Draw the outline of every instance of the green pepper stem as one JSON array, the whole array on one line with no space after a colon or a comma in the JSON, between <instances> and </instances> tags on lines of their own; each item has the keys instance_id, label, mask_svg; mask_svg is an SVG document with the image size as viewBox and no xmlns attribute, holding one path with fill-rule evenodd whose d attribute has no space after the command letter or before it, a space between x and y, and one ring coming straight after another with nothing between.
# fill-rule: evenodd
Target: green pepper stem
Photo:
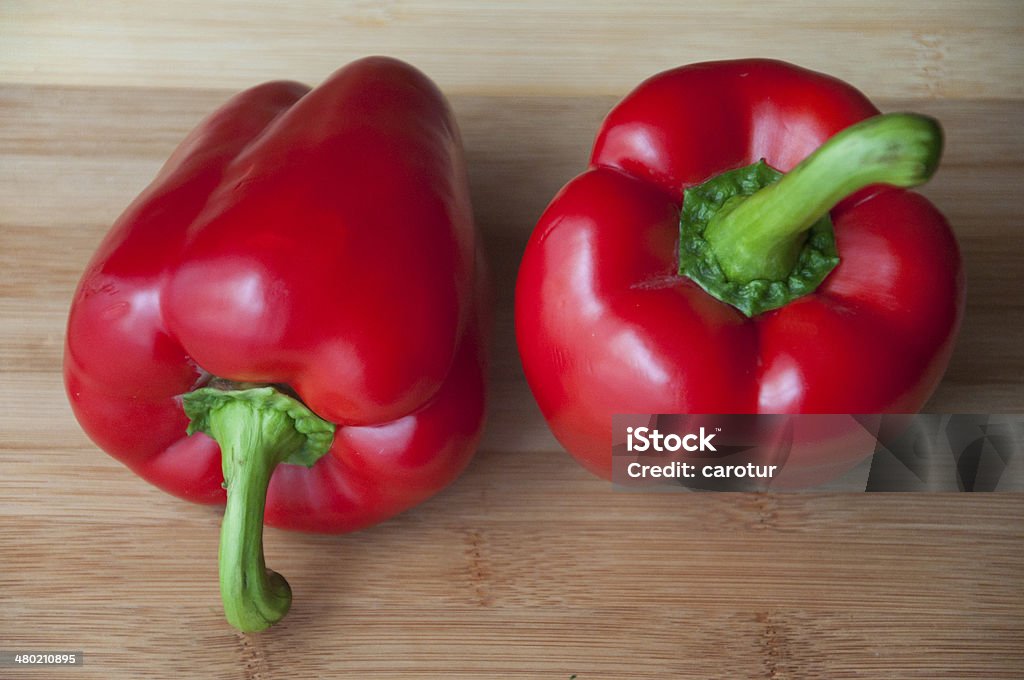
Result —
<instances>
[{"instance_id":1,"label":"green pepper stem","mask_svg":"<svg viewBox=\"0 0 1024 680\"><path fill-rule=\"evenodd\" d=\"M844 198L871 184L886 184L902 187L914 187L927 181L936 169L942 149L942 131L936 120L922 115L900 113L875 116L839 132L777 182L769 185L749 196L732 200L709 222L704 235L729 280L744 283L757 279L784 280L794 267L810 227Z\"/></svg>"},{"instance_id":2,"label":"green pepper stem","mask_svg":"<svg viewBox=\"0 0 1024 680\"><path fill-rule=\"evenodd\" d=\"M229 402L209 414L211 434L221 445L223 474L227 491L227 503L222 524L219 554L221 594L227 619L236 628L248 632L262 630L282 619L291 606L291 588L281 575L266 568L262 535L266 495L273 469L293 450L302 445L304 438L294 430L287 415L276 411L259 411L248 402Z\"/></svg>"},{"instance_id":3,"label":"green pepper stem","mask_svg":"<svg viewBox=\"0 0 1024 680\"><path fill-rule=\"evenodd\" d=\"M188 432L202 431L216 440L220 445L227 502L222 524L219 553L220 588L226 617L233 626L244 632L253 632L265 629L282 619L288 611L291 603L291 588L282 576L266 567L263 549L263 523L267 492L274 469L284 462L310 466L330 448L335 426L319 418L300 402L270 387L227 391L206 387L183 396L183 404L191 422Z\"/></svg>"}]
</instances>

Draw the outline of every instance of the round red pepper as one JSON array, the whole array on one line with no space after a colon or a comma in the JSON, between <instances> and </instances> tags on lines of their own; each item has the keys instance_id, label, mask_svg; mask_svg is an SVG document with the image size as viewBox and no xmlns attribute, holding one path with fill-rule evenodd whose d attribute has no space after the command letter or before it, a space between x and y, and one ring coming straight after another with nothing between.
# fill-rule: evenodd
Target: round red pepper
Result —
<instances>
[{"instance_id":1,"label":"round red pepper","mask_svg":"<svg viewBox=\"0 0 1024 680\"><path fill-rule=\"evenodd\" d=\"M222 537L222 589L229 620L244 631L264 628L284 615L290 598L283 578L264 575L261 535L263 519L273 526L302 531L343 532L368 526L419 503L452 481L465 467L481 435L484 412L484 348L478 251L459 136L450 108L434 84L410 66L387 58L368 58L344 67L315 89L288 82L267 83L237 95L190 133L146 190L118 220L87 267L70 310L65 357L65 380L72 407L83 428L98 445L158 487L194 502L228 503Z\"/></svg>"},{"instance_id":2,"label":"round red pepper","mask_svg":"<svg viewBox=\"0 0 1024 680\"><path fill-rule=\"evenodd\" d=\"M743 60L696 64L662 73L644 82L610 112L597 135L589 168L560 190L538 222L521 263L516 294L516 332L525 375L547 421L561 444L592 472L610 478L613 413L872 413L916 411L929 399L948 363L963 310L964 283L958 245L944 217L922 196L887 184L908 187L924 182L937 165L942 135L933 120L911 115L883 117L859 91L836 79L777 61ZM821 248L806 257L818 262L803 273L801 259L821 235ZM742 182L726 174L764 159L770 168L745 167ZM707 230L694 243L692 220L703 220ZM689 273L714 272L699 284L681 271ZM749 191L736 188L755 177L759 184ZM770 167L788 174L776 182ZM736 189L717 196L723 183ZM841 136L836 133L872 118Z\"/></svg>"}]
</instances>

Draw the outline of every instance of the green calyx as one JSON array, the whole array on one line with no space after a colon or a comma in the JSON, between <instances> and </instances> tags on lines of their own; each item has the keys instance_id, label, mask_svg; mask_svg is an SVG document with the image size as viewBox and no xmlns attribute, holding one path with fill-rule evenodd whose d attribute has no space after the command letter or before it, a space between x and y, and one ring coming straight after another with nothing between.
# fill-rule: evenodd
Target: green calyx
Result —
<instances>
[{"instance_id":1,"label":"green calyx","mask_svg":"<svg viewBox=\"0 0 1024 680\"><path fill-rule=\"evenodd\" d=\"M262 533L267 490L274 470L281 463L311 466L329 450L334 436L334 425L320 418L301 402L269 386L244 389L223 390L210 387L201 388L182 396L185 412L191 420L187 433L204 432L220 444L227 500L221 532L219 559L221 593L226 617L233 626L244 632L263 630L285 617L291 602L291 588L282 576L266 568L263 552Z\"/></svg>"},{"instance_id":2,"label":"green calyx","mask_svg":"<svg viewBox=\"0 0 1024 680\"><path fill-rule=\"evenodd\" d=\"M202 387L183 396L184 411L191 420L186 433L203 432L216 439L211 430L212 414L230 402L240 402L248 405L253 414L278 414L282 416L281 431L277 433L282 436L294 434L300 436L297 448L291 447L287 456L279 462L310 467L329 450L333 440L335 426L319 417L302 402L272 386L237 385L238 389L222 389L215 387Z\"/></svg>"},{"instance_id":3,"label":"green calyx","mask_svg":"<svg viewBox=\"0 0 1024 680\"><path fill-rule=\"evenodd\" d=\"M831 221L827 214L812 224L807 239L783 244L789 250L775 260L785 262L795 258L797 263L779 278L757 278L746 281L730 280L706 235L708 224L715 215L736 206L736 199L750 196L781 178L783 174L771 168L763 161L721 174L698 186L685 191L680 223L681 232L679 273L687 276L713 296L736 307L748 317L783 306L793 300L814 291L839 262Z\"/></svg>"},{"instance_id":4,"label":"green calyx","mask_svg":"<svg viewBox=\"0 0 1024 680\"><path fill-rule=\"evenodd\" d=\"M936 170L942 147L941 129L934 119L914 114L886 114L867 119L838 133L785 176L761 161L714 177L685 191L680 220L680 245L679 274L687 276L712 295L751 316L783 306L814 291L839 263L829 212L840 200L871 184L887 184L908 188L926 182Z\"/></svg>"}]
</instances>

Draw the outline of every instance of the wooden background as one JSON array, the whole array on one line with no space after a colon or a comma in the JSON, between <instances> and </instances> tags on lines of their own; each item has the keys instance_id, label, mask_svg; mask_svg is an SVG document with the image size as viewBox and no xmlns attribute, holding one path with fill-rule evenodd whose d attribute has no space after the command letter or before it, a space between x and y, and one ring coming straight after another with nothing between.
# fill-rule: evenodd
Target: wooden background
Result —
<instances>
[{"instance_id":1,"label":"wooden background","mask_svg":"<svg viewBox=\"0 0 1024 680\"><path fill-rule=\"evenodd\" d=\"M782 2L650 3L480 2L237 2L54 2L0 1L0 650L82 650L87 661L80 669L0 669L0 677L421 678L890 678L1020 678L1024 662L1024 498L1020 495L620 494L578 468L550 436L525 386L512 339L511 299L517 262L532 225L557 188L582 168L595 128L612 103L648 74L689 61L744 56L773 56L837 74L859 86L887 110L912 109L937 115L948 129L948 156L926 193L948 214L961 240L969 278L968 315L952 365L929 411L1024 412L1024 249L1019 202L1024 153L1024 2ZM261 635L238 635L222 620L217 589L218 511L178 501L145 484L95 448L78 429L64 398L59 369L65 316L76 279L105 230L195 122L235 90L275 76L318 82L337 66L368 53L388 53L416 63L450 94L465 135L476 209L498 285L490 421L481 450L465 476L430 503L375 528L339 538L267 531L268 563L288 577L295 591L294 609L284 623Z\"/></svg>"}]
</instances>

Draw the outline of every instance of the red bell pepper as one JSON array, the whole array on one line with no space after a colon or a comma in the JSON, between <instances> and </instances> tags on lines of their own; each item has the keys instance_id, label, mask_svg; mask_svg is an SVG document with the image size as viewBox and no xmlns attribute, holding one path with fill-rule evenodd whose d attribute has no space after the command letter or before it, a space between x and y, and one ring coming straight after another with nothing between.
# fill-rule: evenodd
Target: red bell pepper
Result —
<instances>
[{"instance_id":1,"label":"red bell pepper","mask_svg":"<svg viewBox=\"0 0 1024 680\"><path fill-rule=\"evenodd\" d=\"M387 58L368 58L341 69L315 90L292 82L270 82L237 95L199 125L174 152L154 181L117 221L88 266L71 306L66 338L65 381L73 410L86 432L102 448L158 487L191 501L226 504L220 549L222 594L229 622L243 630L259 630L285 616L291 591L282 577L264 569L262 524L300 531L345 532L371 525L419 503L452 481L469 461L481 433L484 411L484 342L481 315L481 273L459 133L446 101L431 81L410 66Z\"/></svg>"},{"instance_id":2,"label":"red bell pepper","mask_svg":"<svg viewBox=\"0 0 1024 680\"><path fill-rule=\"evenodd\" d=\"M859 91L836 79L774 60L740 60L697 64L660 73L640 85L609 113L598 133L588 169L563 187L542 216L525 251L517 282L516 329L525 374L544 416L561 444L592 472L610 477L613 413L873 413L918 411L945 371L962 315L964 283L958 246L946 220L925 198L904 189L928 180L941 152L941 132L935 120L909 114L882 115Z\"/></svg>"}]
</instances>

